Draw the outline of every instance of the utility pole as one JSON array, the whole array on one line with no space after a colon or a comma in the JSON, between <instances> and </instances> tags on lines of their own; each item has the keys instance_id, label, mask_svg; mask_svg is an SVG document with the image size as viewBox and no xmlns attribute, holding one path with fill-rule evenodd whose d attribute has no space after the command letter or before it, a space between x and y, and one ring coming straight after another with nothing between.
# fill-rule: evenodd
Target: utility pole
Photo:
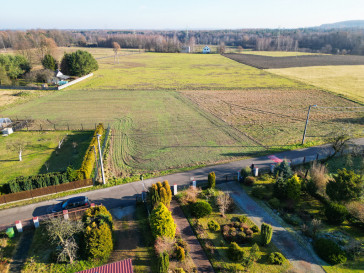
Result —
<instances>
[{"instance_id":1,"label":"utility pole","mask_svg":"<svg viewBox=\"0 0 364 273\"><path fill-rule=\"evenodd\" d=\"M99 151L100 163L101 168L102 180L104 185L106 184L105 179L104 172L103 163L101 150L100 145L100 139L101 135L99 134L97 134L98 147Z\"/></svg>"},{"instance_id":2,"label":"utility pole","mask_svg":"<svg viewBox=\"0 0 364 273\"><path fill-rule=\"evenodd\" d=\"M317 105L309 105L307 116L305 127L303 135L303 137L301 145L304 145L305 138L308 124L309 120L309 118L311 107L317 107Z\"/></svg>"}]
</instances>

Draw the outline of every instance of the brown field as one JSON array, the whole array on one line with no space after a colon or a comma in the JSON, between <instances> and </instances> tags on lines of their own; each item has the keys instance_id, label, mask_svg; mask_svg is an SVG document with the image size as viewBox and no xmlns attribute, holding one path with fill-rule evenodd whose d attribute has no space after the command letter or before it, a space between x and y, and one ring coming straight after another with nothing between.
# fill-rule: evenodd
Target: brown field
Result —
<instances>
[{"instance_id":1,"label":"brown field","mask_svg":"<svg viewBox=\"0 0 364 273\"><path fill-rule=\"evenodd\" d=\"M317 66L358 65L364 65L364 56L342 55L314 55L287 57L277 57L263 56L248 54L224 54L224 56L231 59L241 63L261 69L274 69L279 68L302 67Z\"/></svg>"},{"instance_id":2,"label":"brown field","mask_svg":"<svg viewBox=\"0 0 364 273\"><path fill-rule=\"evenodd\" d=\"M183 94L197 104L203 109L213 114L255 140L267 146L272 146L291 145L300 143L306 119L308 106L316 104L319 106L342 106L349 107L358 106L357 104L326 92L314 90L283 90L263 89L261 90L219 91L184 91ZM311 112L310 121L307 133L307 141L318 143L323 143L330 133L344 126L350 126L355 131L361 131L363 134L364 124L364 111L358 113L353 110L339 111L336 109L313 108Z\"/></svg>"}]
</instances>

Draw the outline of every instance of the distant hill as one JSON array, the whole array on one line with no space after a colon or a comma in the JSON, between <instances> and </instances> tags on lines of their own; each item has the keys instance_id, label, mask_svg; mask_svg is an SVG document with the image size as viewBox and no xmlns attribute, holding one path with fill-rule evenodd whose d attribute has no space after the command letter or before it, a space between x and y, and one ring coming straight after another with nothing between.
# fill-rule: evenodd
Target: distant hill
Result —
<instances>
[{"instance_id":1,"label":"distant hill","mask_svg":"<svg viewBox=\"0 0 364 273\"><path fill-rule=\"evenodd\" d=\"M344 21L330 24L324 24L319 27L321 28L329 29L332 28L364 28L364 20L352 20L348 21Z\"/></svg>"}]
</instances>

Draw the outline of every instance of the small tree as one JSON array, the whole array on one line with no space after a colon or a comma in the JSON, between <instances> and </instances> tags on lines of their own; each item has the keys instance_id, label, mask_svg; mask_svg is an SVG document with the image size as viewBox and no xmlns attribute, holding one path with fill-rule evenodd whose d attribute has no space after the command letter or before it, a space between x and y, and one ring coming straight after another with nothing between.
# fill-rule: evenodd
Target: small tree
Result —
<instances>
[{"instance_id":1,"label":"small tree","mask_svg":"<svg viewBox=\"0 0 364 273\"><path fill-rule=\"evenodd\" d=\"M334 153L332 156L333 158L336 154L340 153L344 152L343 151L348 145L352 136L351 128L349 127L344 127L340 130L338 130L331 133L330 138L332 145L333 151L334 149Z\"/></svg>"},{"instance_id":2,"label":"small tree","mask_svg":"<svg viewBox=\"0 0 364 273\"><path fill-rule=\"evenodd\" d=\"M284 160L274 168L274 175L278 176L282 176L285 179L287 179L293 176L293 173L291 168L287 160Z\"/></svg>"},{"instance_id":3,"label":"small tree","mask_svg":"<svg viewBox=\"0 0 364 273\"><path fill-rule=\"evenodd\" d=\"M11 142L7 145L7 149L8 149L15 152L16 151L17 153L18 151L19 161L22 161L22 155L25 148L28 144L28 143L22 140L16 140L18 141Z\"/></svg>"},{"instance_id":4,"label":"small tree","mask_svg":"<svg viewBox=\"0 0 364 273\"><path fill-rule=\"evenodd\" d=\"M286 187L286 191L287 197L288 199L296 201L299 200L301 191L301 182L299 177L296 174L287 180Z\"/></svg>"},{"instance_id":5,"label":"small tree","mask_svg":"<svg viewBox=\"0 0 364 273\"><path fill-rule=\"evenodd\" d=\"M214 172L210 172L208 176L208 187L213 189L214 187L215 189L216 181L216 176Z\"/></svg>"},{"instance_id":6,"label":"small tree","mask_svg":"<svg viewBox=\"0 0 364 273\"><path fill-rule=\"evenodd\" d=\"M356 174L352 171L347 171L345 168L337 171L337 175L334 175L334 180L330 180L326 187L326 192L330 199L334 201L343 201L347 202L348 201L357 200L361 197L363 190L363 181L360 176Z\"/></svg>"},{"instance_id":7,"label":"small tree","mask_svg":"<svg viewBox=\"0 0 364 273\"><path fill-rule=\"evenodd\" d=\"M229 207L232 201L230 195L226 193L223 193L218 196L217 197L217 203L219 207L219 210L223 218L224 216L225 218L225 214Z\"/></svg>"},{"instance_id":8,"label":"small tree","mask_svg":"<svg viewBox=\"0 0 364 273\"><path fill-rule=\"evenodd\" d=\"M76 52L72 53L66 53L63 58L61 62L61 68L62 72L68 75L75 76L83 76L88 74L98 69L98 64L94 57L88 52L87 51L77 50Z\"/></svg>"},{"instance_id":9,"label":"small tree","mask_svg":"<svg viewBox=\"0 0 364 273\"><path fill-rule=\"evenodd\" d=\"M119 44L120 43L114 42L113 41L112 45L115 56L114 57L114 61L115 63L117 58L118 62L119 64L118 53L118 52L121 48Z\"/></svg>"},{"instance_id":10,"label":"small tree","mask_svg":"<svg viewBox=\"0 0 364 273\"><path fill-rule=\"evenodd\" d=\"M56 217L54 218L50 218L46 223L46 228L48 236L52 243L53 243L62 250L57 254L57 260L63 262L68 261L72 264L76 258L78 246L75 240L76 234L82 231L83 227L82 222L78 221L69 221L64 219L60 217Z\"/></svg>"},{"instance_id":11,"label":"small tree","mask_svg":"<svg viewBox=\"0 0 364 273\"><path fill-rule=\"evenodd\" d=\"M271 225L264 223L262 223L261 228L261 244L264 246L268 245L270 242L272 238L273 230Z\"/></svg>"},{"instance_id":12,"label":"small tree","mask_svg":"<svg viewBox=\"0 0 364 273\"><path fill-rule=\"evenodd\" d=\"M43 67L46 69L48 69L54 71L58 68L58 64L56 60L52 55L48 54L46 55L45 55L41 62L42 62Z\"/></svg>"},{"instance_id":13,"label":"small tree","mask_svg":"<svg viewBox=\"0 0 364 273\"><path fill-rule=\"evenodd\" d=\"M176 228L176 224L175 224L172 216L171 213L164 204L160 202L152 211L150 217L150 224L152 233L155 238L162 236L173 238L175 237Z\"/></svg>"},{"instance_id":14,"label":"small tree","mask_svg":"<svg viewBox=\"0 0 364 273\"><path fill-rule=\"evenodd\" d=\"M90 226L87 226L84 233L85 247L85 254L87 258L91 261L103 263L107 261L113 249L112 233L108 224L107 223L103 223L98 227L94 221Z\"/></svg>"}]
</instances>

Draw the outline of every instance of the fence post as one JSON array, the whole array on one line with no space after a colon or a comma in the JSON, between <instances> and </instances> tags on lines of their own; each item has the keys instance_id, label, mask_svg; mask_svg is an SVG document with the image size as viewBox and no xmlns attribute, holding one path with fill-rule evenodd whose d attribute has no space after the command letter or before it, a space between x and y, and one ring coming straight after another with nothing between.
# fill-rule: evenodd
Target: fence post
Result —
<instances>
[{"instance_id":1,"label":"fence post","mask_svg":"<svg viewBox=\"0 0 364 273\"><path fill-rule=\"evenodd\" d=\"M177 184L174 184L173 189L173 194L176 195L177 195Z\"/></svg>"},{"instance_id":2,"label":"fence post","mask_svg":"<svg viewBox=\"0 0 364 273\"><path fill-rule=\"evenodd\" d=\"M63 215L65 220L68 220L69 218L68 210L63 210Z\"/></svg>"},{"instance_id":3,"label":"fence post","mask_svg":"<svg viewBox=\"0 0 364 273\"><path fill-rule=\"evenodd\" d=\"M68 132L70 129L69 128L69 124L67 123Z\"/></svg>"},{"instance_id":4,"label":"fence post","mask_svg":"<svg viewBox=\"0 0 364 273\"><path fill-rule=\"evenodd\" d=\"M15 223L17 231L20 233L23 232L23 227L21 221L16 221Z\"/></svg>"},{"instance_id":5,"label":"fence post","mask_svg":"<svg viewBox=\"0 0 364 273\"><path fill-rule=\"evenodd\" d=\"M28 125L28 121L26 121L27 132L28 131L29 131Z\"/></svg>"},{"instance_id":6,"label":"fence post","mask_svg":"<svg viewBox=\"0 0 364 273\"><path fill-rule=\"evenodd\" d=\"M56 132L56 125L54 123L54 129Z\"/></svg>"},{"instance_id":7,"label":"fence post","mask_svg":"<svg viewBox=\"0 0 364 273\"><path fill-rule=\"evenodd\" d=\"M39 228L39 218L37 217L33 217L33 221L34 225L35 228Z\"/></svg>"},{"instance_id":8,"label":"fence post","mask_svg":"<svg viewBox=\"0 0 364 273\"><path fill-rule=\"evenodd\" d=\"M42 131L42 125L40 123L40 131Z\"/></svg>"}]
</instances>

